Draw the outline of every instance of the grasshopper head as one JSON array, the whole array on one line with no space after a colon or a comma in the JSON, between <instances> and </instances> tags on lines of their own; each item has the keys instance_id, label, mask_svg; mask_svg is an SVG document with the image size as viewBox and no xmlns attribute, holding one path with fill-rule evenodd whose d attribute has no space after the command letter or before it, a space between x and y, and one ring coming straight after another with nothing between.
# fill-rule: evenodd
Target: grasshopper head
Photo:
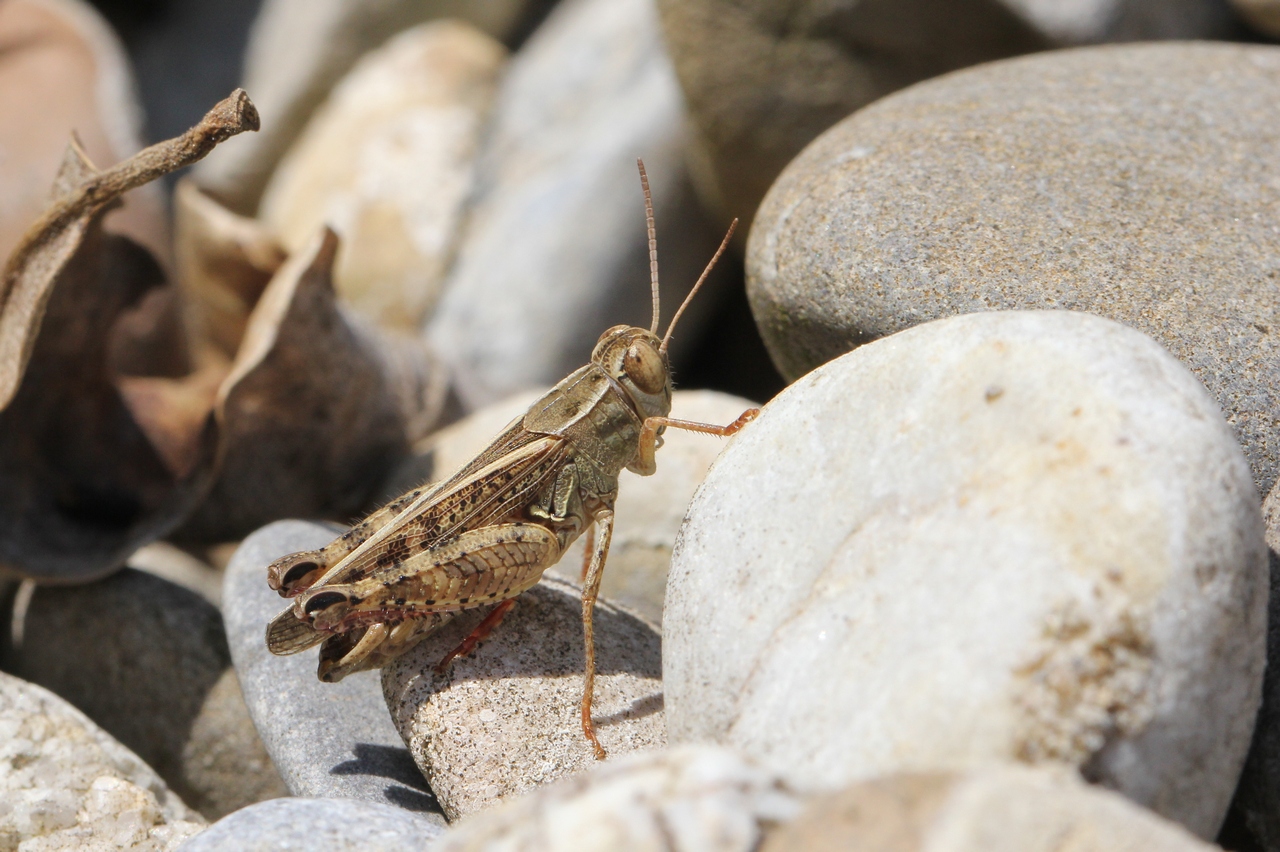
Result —
<instances>
[{"instance_id":1,"label":"grasshopper head","mask_svg":"<svg viewBox=\"0 0 1280 852\"><path fill-rule=\"evenodd\" d=\"M667 356L657 336L643 328L620 325L607 330L601 337L592 353L591 361L603 369L622 386L642 418L668 415L671 409L672 389L672 378Z\"/></svg>"},{"instance_id":2,"label":"grasshopper head","mask_svg":"<svg viewBox=\"0 0 1280 852\"><path fill-rule=\"evenodd\" d=\"M643 162L638 160L637 164L644 196L649 249L651 294L652 298L652 323L649 329L623 325L612 327L601 336L591 356L592 362L602 368L625 389L641 418L664 417L670 414L673 382L667 351L671 336L681 316L727 246L738 223L735 218L720 246L672 319L662 339L657 336L660 317L658 269L655 228L651 193Z\"/></svg>"}]
</instances>

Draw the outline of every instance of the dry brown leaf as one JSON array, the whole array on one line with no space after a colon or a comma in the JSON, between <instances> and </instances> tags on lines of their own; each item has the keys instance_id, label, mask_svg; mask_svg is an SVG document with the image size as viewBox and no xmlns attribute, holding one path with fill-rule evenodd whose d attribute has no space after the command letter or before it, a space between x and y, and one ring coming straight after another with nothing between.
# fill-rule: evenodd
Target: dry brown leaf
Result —
<instances>
[{"instance_id":1,"label":"dry brown leaf","mask_svg":"<svg viewBox=\"0 0 1280 852\"><path fill-rule=\"evenodd\" d=\"M229 375L218 390L214 413L219 433L215 482L206 500L177 533L187 541L216 541L240 537L267 522L283 517L324 517L350 519L377 497L381 481L408 452L410 444L437 420L445 398L441 372L420 340L396 338L367 327L337 303L331 275L339 238L327 227L280 268L254 307Z\"/></svg>"},{"instance_id":2,"label":"dry brown leaf","mask_svg":"<svg viewBox=\"0 0 1280 852\"><path fill-rule=\"evenodd\" d=\"M164 317L174 315L163 299L164 274L145 248L101 229L101 218L122 193L198 160L226 137L257 126L257 114L244 92L236 91L184 136L151 147L117 165L99 172L73 140L57 179L52 204L23 237L6 264L0 289L0 569L48 582L75 582L104 575L118 566L135 547L169 529L199 497L201 473L210 467L154 440L136 421L114 383L119 378L112 367L143 368L170 357L183 346ZM169 351L159 359L146 351L151 345Z\"/></svg>"},{"instance_id":3,"label":"dry brown leaf","mask_svg":"<svg viewBox=\"0 0 1280 852\"><path fill-rule=\"evenodd\" d=\"M249 315L272 277L285 260L286 252L270 230L254 219L237 215L206 194L188 179L182 179L175 190L175 248L178 282L186 299L189 326L197 338L206 341L229 360L234 358L244 334Z\"/></svg>"},{"instance_id":4,"label":"dry brown leaf","mask_svg":"<svg viewBox=\"0 0 1280 852\"><path fill-rule=\"evenodd\" d=\"M238 90L214 107L196 127L177 138L153 145L115 166L98 172L73 139L56 182L53 205L26 232L9 258L0 281L0 409L5 409L15 394L41 327L45 309L61 270L80 247L91 224L125 192L199 160L228 137L258 127L258 115L244 90Z\"/></svg>"}]
</instances>

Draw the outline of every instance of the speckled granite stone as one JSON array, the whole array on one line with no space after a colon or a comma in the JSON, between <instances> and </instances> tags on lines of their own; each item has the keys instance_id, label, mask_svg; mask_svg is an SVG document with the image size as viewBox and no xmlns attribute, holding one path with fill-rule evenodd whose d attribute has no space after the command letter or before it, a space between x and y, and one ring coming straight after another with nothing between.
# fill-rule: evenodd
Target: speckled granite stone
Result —
<instances>
[{"instance_id":1,"label":"speckled granite stone","mask_svg":"<svg viewBox=\"0 0 1280 852\"><path fill-rule=\"evenodd\" d=\"M581 728L580 713L584 667L580 587L553 576L548 576L524 594L498 628L469 655L455 659L443 677L432 668L478 624L490 607L466 611L383 670L383 690L395 723L451 820L521 795L551 781L586 771L599 765ZM597 661L593 716L600 741L614 758L631 752L661 748L666 743L661 675L660 635L640 618L601 599L594 612Z\"/></svg>"}]
</instances>

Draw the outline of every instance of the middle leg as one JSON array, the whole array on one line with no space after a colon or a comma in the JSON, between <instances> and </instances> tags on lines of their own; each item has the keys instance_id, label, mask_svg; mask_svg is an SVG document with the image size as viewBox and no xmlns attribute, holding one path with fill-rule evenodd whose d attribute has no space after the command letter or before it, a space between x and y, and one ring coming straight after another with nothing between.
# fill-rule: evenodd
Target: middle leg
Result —
<instances>
[{"instance_id":1,"label":"middle leg","mask_svg":"<svg viewBox=\"0 0 1280 852\"><path fill-rule=\"evenodd\" d=\"M597 599L605 561L607 557L611 539L614 518L612 510L603 510L595 517L600 529L592 554L582 592L582 608L585 654L584 689L581 704L581 715L584 734L591 743L597 759L603 760L607 755L596 734L591 716L595 674L594 623L594 606Z\"/></svg>"}]
</instances>

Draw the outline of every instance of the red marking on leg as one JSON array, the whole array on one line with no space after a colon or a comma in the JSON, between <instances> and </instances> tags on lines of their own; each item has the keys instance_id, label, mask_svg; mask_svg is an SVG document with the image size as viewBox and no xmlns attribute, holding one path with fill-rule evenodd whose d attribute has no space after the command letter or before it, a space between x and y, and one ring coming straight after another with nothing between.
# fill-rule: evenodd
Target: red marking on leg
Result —
<instances>
[{"instance_id":1,"label":"red marking on leg","mask_svg":"<svg viewBox=\"0 0 1280 852\"><path fill-rule=\"evenodd\" d=\"M468 654L496 628L515 605L516 601L512 598L504 601L496 606L459 645L445 656L435 668L436 674L443 674L451 662L456 658Z\"/></svg>"}]
</instances>

